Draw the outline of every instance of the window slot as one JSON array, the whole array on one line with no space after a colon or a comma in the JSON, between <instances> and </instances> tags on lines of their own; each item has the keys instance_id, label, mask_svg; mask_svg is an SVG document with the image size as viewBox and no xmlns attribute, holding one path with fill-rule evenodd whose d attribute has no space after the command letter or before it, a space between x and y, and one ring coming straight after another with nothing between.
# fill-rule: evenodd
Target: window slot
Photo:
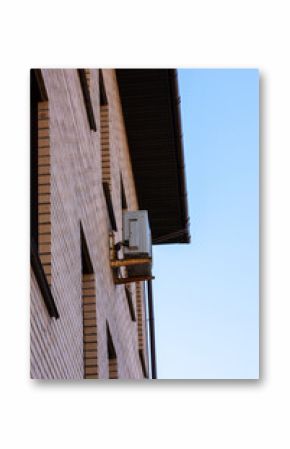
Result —
<instances>
[{"instance_id":1,"label":"window slot","mask_svg":"<svg viewBox=\"0 0 290 449\"><path fill-rule=\"evenodd\" d=\"M47 93L41 70L39 69L31 69L30 74L30 236L31 244L31 265L50 317L60 318L50 289L51 279L51 221L50 198L50 139L49 106Z\"/></svg>"},{"instance_id":2,"label":"window slot","mask_svg":"<svg viewBox=\"0 0 290 449\"><path fill-rule=\"evenodd\" d=\"M99 88L100 102L100 106L104 106L108 104L107 96L106 93L104 83L102 70L100 68L99 71Z\"/></svg>"},{"instance_id":3,"label":"window slot","mask_svg":"<svg viewBox=\"0 0 290 449\"><path fill-rule=\"evenodd\" d=\"M78 73L84 100L86 110L90 128L94 131L98 130L97 129L91 99L90 91L88 81L89 77L88 76L88 69L78 69Z\"/></svg>"},{"instance_id":4,"label":"window slot","mask_svg":"<svg viewBox=\"0 0 290 449\"><path fill-rule=\"evenodd\" d=\"M148 375L145 361L144 354L142 349L139 349L139 357L142 369L143 374L145 378L148 378Z\"/></svg>"},{"instance_id":5,"label":"window slot","mask_svg":"<svg viewBox=\"0 0 290 449\"><path fill-rule=\"evenodd\" d=\"M134 309L132 294L128 286L125 286L125 292L129 309L130 314L132 321L134 321L135 323L136 319L135 308Z\"/></svg>"},{"instance_id":6,"label":"window slot","mask_svg":"<svg viewBox=\"0 0 290 449\"><path fill-rule=\"evenodd\" d=\"M85 274L93 274L94 272L93 267L89 253L89 252L86 240L83 229L82 224L80 224L81 240L81 244L82 264L82 272Z\"/></svg>"},{"instance_id":7,"label":"window slot","mask_svg":"<svg viewBox=\"0 0 290 449\"><path fill-rule=\"evenodd\" d=\"M30 74L30 235L34 240L37 251L39 246L39 199L40 190L39 185L39 176L42 170L50 171L50 167L45 168L39 167L39 162L41 162L43 158L41 158L42 154L49 156L49 137L46 139L40 138L40 134L45 123L46 123L46 128L49 128L48 98L43 78L40 69L31 69Z\"/></svg>"},{"instance_id":8,"label":"window slot","mask_svg":"<svg viewBox=\"0 0 290 449\"><path fill-rule=\"evenodd\" d=\"M103 182L103 189L107 207L107 209L109 217L111 230L116 231L117 231L117 227L116 220L113 207L110 190L109 185L107 182Z\"/></svg>"},{"instance_id":9,"label":"window slot","mask_svg":"<svg viewBox=\"0 0 290 449\"><path fill-rule=\"evenodd\" d=\"M38 253L34 239L31 239L31 265L41 292L48 312L50 317L58 319L59 318L59 314L53 297L41 262Z\"/></svg>"},{"instance_id":10,"label":"window slot","mask_svg":"<svg viewBox=\"0 0 290 449\"><path fill-rule=\"evenodd\" d=\"M121 200L122 210L126 210L128 209L126 197L123 183L122 176L121 174L120 176L121 193Z\"/></svg>"}]
</instances>

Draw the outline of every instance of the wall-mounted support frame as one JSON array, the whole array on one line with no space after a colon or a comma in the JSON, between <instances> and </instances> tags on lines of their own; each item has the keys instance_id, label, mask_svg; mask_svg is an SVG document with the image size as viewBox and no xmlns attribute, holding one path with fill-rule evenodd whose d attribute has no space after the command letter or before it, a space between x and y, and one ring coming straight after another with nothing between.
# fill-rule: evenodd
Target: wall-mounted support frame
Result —
<instances>
[{"instance_id":1,"label":"wall-mounted support frame","mask_svg":"<svg viewBox=\"0 0 290 449\"><path fill-rule=\"evenodd\" d=\"M149 276L146 275L142 276L133 276L122 278L114 278L115 285L116 284L123 284L146 281L155 279L155 277L153 276Z\"/></svg>"},{"instance_id":2,"label":"wall-mounted support frame","mask_svg":"<svg viewBox=\"0 0 290 449\"><path fill-rule=\"evenodd\" d=\"M134 258L130 259L117 259L111 260L110 265L111 263L111 267L115 267L130 266L137 265L152 264L152 259L150 258Z\"/></svg>"}]
</instances>

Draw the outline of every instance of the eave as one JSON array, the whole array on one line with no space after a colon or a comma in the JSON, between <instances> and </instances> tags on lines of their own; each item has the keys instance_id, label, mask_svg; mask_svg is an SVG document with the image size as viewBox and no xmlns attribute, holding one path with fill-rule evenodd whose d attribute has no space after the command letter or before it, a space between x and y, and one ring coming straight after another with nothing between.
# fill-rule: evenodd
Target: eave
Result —
<instances>
[{"instance_id":1,"label":"eave","mask_svg":"<svg viewBox=\"0 0 290 449\"><path fill-rule=\"evenodd\" d=\"M117 69L116 72L124 118L138 199L140 209L148 210L152 235L153 244L182 243L190 243L188 208L182 134L181 130L180 101L178 90L177 73L175 69Z\"/></svg>"}]
</instances>

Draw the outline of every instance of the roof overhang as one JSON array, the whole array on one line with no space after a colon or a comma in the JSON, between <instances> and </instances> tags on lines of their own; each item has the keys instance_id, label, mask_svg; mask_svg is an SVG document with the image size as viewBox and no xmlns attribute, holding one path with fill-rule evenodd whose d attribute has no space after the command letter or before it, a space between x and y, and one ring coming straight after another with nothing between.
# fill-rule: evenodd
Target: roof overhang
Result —
<instances>
[{"instance_id":1,"label":"roof overhang","mask_svg":"<svg viewBox=\"0 0 290 449\"><path fill-rule=\"evenodd\" d=\"M174 243L190 243L188 208L187 199L183 148L180 111L180 99L178 90L177 71L173 69L118 69L116 72L132 164L139 205L140 209L148 210L153 243L157 244Z\"/></svg>"}]
</instances>

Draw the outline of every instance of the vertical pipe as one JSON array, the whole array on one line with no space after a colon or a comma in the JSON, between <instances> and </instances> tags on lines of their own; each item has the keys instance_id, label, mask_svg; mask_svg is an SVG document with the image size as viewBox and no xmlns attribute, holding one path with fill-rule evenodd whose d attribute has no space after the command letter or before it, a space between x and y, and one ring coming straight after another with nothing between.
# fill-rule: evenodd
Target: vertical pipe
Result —
<instances>
[{"instance_id":1,"label":"vertical pipe","mask_svg":"<svg viewBox=\"0 0 290 449\"><path fill-rule=\"evenodd\" d=\"M148 294L148 311L149 315L148 320L149 318L150 340L151 364L152 375L152 379L157 379L156 357L155 340L155 335L154 316L153 297L152 284L152 280L148 280L147 284Z\"/></svg>"}]
</instances>

